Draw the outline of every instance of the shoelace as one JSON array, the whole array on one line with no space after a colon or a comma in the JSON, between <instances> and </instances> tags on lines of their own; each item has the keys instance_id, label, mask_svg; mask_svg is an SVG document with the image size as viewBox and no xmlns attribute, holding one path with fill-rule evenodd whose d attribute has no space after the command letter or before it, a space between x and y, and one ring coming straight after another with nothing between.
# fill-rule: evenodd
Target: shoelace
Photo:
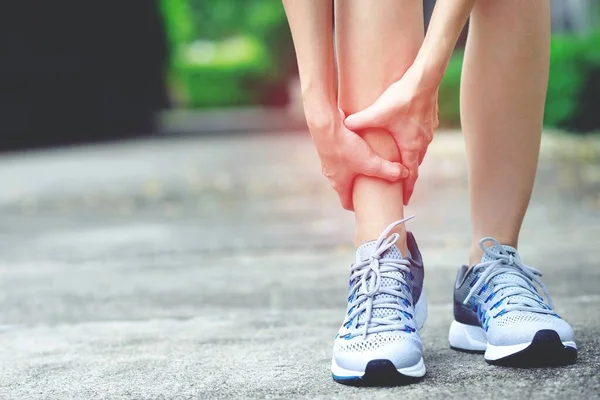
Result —
<instances>
[{"instance_id":1,"label":"shoelace","mask_svg":"<svg viewBox=\"0 0 600 400\"><path fill-rule=\"evenodd\" d=\"M387 236L393 228L413 218L413 216L394 222L387 227L376 241L373 253L368 260L352 264L350 282L354 282L350 291L350 311L347 324L353 322L354 331L358 329L358 320L361 313L365 312L362 330L363 340L370 333L406 329L406 325L400 324L403 315L408 319L412 318L411 314L406 311L406 307L411 304L402 289L407 287L410 291L407 281L401 278L410 274L410 262L404 259L382 258L383 254L397 242L399 235L395 233L388 237ZM379 308L394 309L400 312L396 315L380 318L373 318L373 310ZM389 278L397 281L398 285L381 287L382 278ZM374 299L377 294L387 294L394 297ZM404 272L401 276L390 274L397 271ZM351 336L358 336L358 333Z\"/></svg>"},{"instance_id":2,"label":"shoelace","mask_svg":"<svg viewBox=\"0 0 600 400\"><path fill-rule=\"evenodd\" d=\"M542 276L541 272L520 262L513 255L506 251L496 239L487 237L480 240L479 244L484 253L493 258L493 260L481 263L476 266L476 270L483 271L478 279L484 284L473 286L463 302L467 304L476 293L480 294L484 292L493 278L503 274L510 274L515 275L535 283L541 288L549 304L546 304L533 285L526 286L521 282L515 281L508 278L499 277L494 282L494 290L485 301L489 301L493 298L498 305L507 300L504 308L494 315L495 318L501 313L513 311L526 311L547 314L555 314L552 300L545 286L538 277ZM492 244L488 247L484 246L488 242ZM508 288L512 290L501 291Z\"/></svg>"}]
</instances>

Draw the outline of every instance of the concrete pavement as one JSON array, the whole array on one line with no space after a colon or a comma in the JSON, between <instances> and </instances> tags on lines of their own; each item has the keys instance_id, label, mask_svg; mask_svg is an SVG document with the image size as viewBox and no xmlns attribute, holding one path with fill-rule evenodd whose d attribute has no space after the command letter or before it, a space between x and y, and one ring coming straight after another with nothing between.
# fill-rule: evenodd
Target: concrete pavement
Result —
<instances>
[{"instance_id":1,"label":"concrete pavement","mask_svg":"<svg viewBox=\"0 0 600 400\"><path fill-rule=\"evenodd\" d=\"M332 339L342 319L346 295L348 267L353 258L351 214L339 209L336 198L320 175L316 156L306 133L167 138L5 155L0 157L0 350L0 399L58 399L353 398L582 398L600 398L600 138L546 134L534 196L523 230L520 248L525 262L542 270L558 310L574 326L580 348L579 363L563 368L523 370L488 366L481 356L452 352L447 345L447 330L452 319L451 304L452 286L457 266L464 262L470 238L463 144L457 133L439 133L423 165L421 179L408 213L418 216L408 224L419 240L427 267L426 282L430 315L422 334L428 374L420 384L395 388L350 388L332 383L329 368Z\"/></svg>"}]
</instances>

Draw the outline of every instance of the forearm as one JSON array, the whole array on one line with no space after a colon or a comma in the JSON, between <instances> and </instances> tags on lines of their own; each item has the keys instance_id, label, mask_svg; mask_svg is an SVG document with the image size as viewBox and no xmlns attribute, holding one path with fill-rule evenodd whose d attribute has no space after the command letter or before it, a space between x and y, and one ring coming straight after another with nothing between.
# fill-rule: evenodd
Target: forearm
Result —
<instances>
[{"instance_id":1,"label":"forearm","mask_svg":"<svg viewBox=\"0 0 600 400\"><path fill-rule=\"evenodd\" d=\"M297 59L305 112L309 126L330 124L337 115L337 107L332 29L332 0L283 0L283 3L293 38Z\"/></svg>"},{"instance_id":2,"label":"forearm","mask_svg":"<svg viewBox=\"0 0 600 400\"><path fill-rule=\"evenodd\" d=\"M441 81L443 77L454 48L462 30L474 6L476 0L438 0L435 6L433 14L422 46L415 60L414 65L422 76L422 80L432 89L436 89Z\"/></svg>"}]
</instances>

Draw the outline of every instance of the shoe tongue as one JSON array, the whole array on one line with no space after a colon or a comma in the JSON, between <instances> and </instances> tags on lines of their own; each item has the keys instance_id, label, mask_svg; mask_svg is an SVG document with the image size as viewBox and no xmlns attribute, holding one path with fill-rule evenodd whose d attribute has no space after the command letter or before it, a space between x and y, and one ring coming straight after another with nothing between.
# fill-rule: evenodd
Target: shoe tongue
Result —
<instances>
[{"instance_id":1,"label":"shoe tongue","mask_svg":"<svg viewBox=\"0 0 600 400\"><path fill-rule=\"evenodd\" d=\"M365 243L358 248L356 254L356 262L361 262L369 260L372 255L376 249L376 241L372 241ZM382 254L382 258L386 258L403 259L402 255L398 249L394 244Z\"/></svg>"},{"instance_id":2,"label":"shoe tongue","mask_svg":"<svg viewBox=\"0 0 600 400\"><path fill-rule=\"evenodd\" d=\"M510 246L506 245L493 245L486 248L491 253L497 253L502 254L505 252L513 256L516 261L520 262L520 257L516 249ZM481 262L486 262L495 260L498 258L491 255L486 252L485 251L482 257Z\"/></svg>"}]
</instances>

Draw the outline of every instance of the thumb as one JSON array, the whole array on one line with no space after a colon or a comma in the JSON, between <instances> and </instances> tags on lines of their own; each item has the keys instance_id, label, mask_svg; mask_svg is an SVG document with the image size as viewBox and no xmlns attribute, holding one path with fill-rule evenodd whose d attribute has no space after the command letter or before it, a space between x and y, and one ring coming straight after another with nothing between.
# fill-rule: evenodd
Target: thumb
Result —
<instances>
[{"instance_id":1,"label":"thumb","mask_svg":"<svg viewBox=\"0 0 600 400\"><path fill-rule=\"evenodd\" d=\"M382 128L386 126L387 121L385 109L381 107L376 103L367 108L349 116L344 121L344 123L349 130L357 131L369 128Z\"/></svg>"},{"instance_id":2,"label":"thumb","mask_svg":"<svg viewBox=\"0 0 600 400\"><path fill-rule=\"evenodd\" d=\"M395 182L401 179L407 178L409 175L409 171L406 167L399 163L389 161L374 154L365 160L360 173L368 176L380 178L391 182Z\"/></svg>"}]
</instances>

